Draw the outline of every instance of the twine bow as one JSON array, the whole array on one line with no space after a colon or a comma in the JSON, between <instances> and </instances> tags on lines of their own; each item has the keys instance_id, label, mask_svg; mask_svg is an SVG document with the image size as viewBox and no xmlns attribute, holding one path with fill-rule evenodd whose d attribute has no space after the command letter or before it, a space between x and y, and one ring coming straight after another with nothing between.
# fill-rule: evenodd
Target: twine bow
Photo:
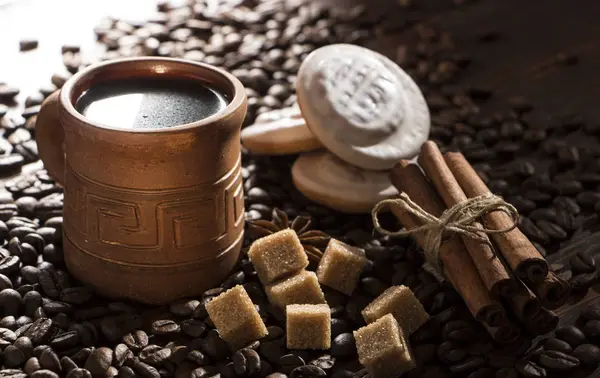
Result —
<instances>
[{"instance_id":1,"label":"twine bow","mask_svg":"<svg viewBox=\"0 0 600 378\"><path fill-rule=\"evenodd\" d=\"M372 211L372 219L376 230L382 234L395 237L404 237L423 232L425 237L423 248L426 259L441 272L441 262L439 258L439 249L445 234L450 233L460 234L487 244L494 249L486 235L505 233L516 228L519 216L517 209L497 195L489 194L470 198L463 202L459 203L444 211L439 218L427 212L414 202L410 198L406 193L401 193L398 198L384 200L378 203ZM377 217L380 212L388 208L392 208L409 213L416 217L422 225L414 228L396 231L389 231L381 226ZM478 221L482 216L493 211L501 211L510 216L514 224L503 229L492 229L482 226Z\"/></svg>"}]
</instances>

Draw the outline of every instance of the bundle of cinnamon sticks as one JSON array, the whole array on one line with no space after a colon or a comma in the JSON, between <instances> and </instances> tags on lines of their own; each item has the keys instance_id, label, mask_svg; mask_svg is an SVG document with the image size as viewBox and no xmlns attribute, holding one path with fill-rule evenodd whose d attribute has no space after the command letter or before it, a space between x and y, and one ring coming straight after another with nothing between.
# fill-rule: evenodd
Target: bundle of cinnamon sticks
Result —
<instances>
[{"instance_id":1,"label":"bundle of cinnamon sticks","mask_svg":"<svg viewBox=\"0 0 600 378\"><path fill-rule=\"evenodd\" d=\"M523 328L535 334L547 333L556 327L558 319L551 311L563 305L571 294L569 284L549 271L547 262L523 233L517 227L507 232L487 234L481 232L478 238L454 234L446 235L439 248L439 258L444 275L460 294L474 317L483 324L497 342L508 343L516 340ZM461 153L449 152L443 155L434 142L428 141L422 146L417 165L404 160L399 162L391 171L391 180L398 190L409 196L411 200L431 215L438 217L446 210L471 198L491 194L488 188ZM507 213L493 210L481 218L482 224L475 223L471 226L497 230L509 229L515 221ZM392 207L392 211L406 230L423 225L423 221L410 212ZM424 232L413 234L418 243L423 247L427 236Z\"/></svg>"}]
</instances>

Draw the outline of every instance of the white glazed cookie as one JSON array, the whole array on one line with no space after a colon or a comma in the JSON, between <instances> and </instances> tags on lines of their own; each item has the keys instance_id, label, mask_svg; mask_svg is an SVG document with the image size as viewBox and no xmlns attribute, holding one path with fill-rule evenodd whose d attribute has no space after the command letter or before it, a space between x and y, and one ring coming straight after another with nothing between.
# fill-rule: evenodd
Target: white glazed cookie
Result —
<instances>
[{"instance_id":1,"label":"white glazed cookie","mask_svg":"<svg viewBox=\"0 0 600 378\"><path fill-rule=\"evenodd\" d=\"M365 170L349 164L343 161L336 156L326 151L301 154L292 166L292 178L297 189L307 197L316 202L345 213L369 213L378 201L398 195L396 188L392 185L387 171L381 171Z\"/></svg>"},{"instance_id":2,"label":"white glazed cookie","mask_svg":"<svg viewBox=\"0 0 600 378\"><path fill-rule=\"evenodd\" d=\"M322 145L307 126L297 105L292 107L266 112L261 114L256 118L255 123L245 128L241 131L241 140L243 145L252 153L262 155L283 155L315 150L322 147Z\"/></svg>"},{"instance_id":3,"label":"white glazed cookie","mask_svg":"<svg viewBox=\"0 0 600 378\"><path fill-rule=\"evenodd\" d=\"M365 169L382 170L391 169L398 160L415 157L422 144L428 139L430 127L430 116L424 97L415 83L401 68L384 56L362 47L345 44L334 44L317 49L306 58L300 67L296 85L299 105L310 129L326 148L347 162Z\"/></svg>"}]
</instances>

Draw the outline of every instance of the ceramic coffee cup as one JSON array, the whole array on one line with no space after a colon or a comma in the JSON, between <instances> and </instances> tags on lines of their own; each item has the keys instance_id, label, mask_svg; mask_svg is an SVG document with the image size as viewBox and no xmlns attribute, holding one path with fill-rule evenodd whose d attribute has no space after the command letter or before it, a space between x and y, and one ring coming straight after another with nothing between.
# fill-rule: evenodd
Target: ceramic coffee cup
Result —
<instances>
[{"instance_id":1,"label":"ceramic coffee cup","mask_svg":"<svg viewBox=\"0 0 600 378\"><path fill-rule=\"evenodd\" d=\"M246 113L247 101L244 87L235 77L220 69L204 64L176 59L147 57L112 61L88 67L75 75L57 92L51 95L43 104L37 120L36 131L39 153L50 175L64 187L64 214L63 247L67 268L76 278L94 287L99 293L112 297L128 298L151 304L162 304L180 297L196 295L218 284L230 272L238 257L243 238L244 222L244 205L241 169L240 129ZM83 93L98 83L131 78L156 78L196 80L224 94L228 104L217 113L193 123L168 128L148 129L118 129L92 122L76 110L75 103Z\"/></svg>"}]
</instances>

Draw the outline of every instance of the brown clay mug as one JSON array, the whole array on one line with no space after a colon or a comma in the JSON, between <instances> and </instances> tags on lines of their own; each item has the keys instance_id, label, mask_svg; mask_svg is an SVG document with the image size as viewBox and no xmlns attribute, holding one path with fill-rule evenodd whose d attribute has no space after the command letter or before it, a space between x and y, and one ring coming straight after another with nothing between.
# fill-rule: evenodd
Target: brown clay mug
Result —
<instances>
[{"instance_id":1,"label":"brown clay mug","mask_svg":"<svg viewBox=\"0 0 600 378\"><path fill-rule=\"evenodd\" d=\"M198 294L216 285L230 272L238 257L243 238L244 222L244 205L241 169L240 130L246 113L247 101L243 85L229 73L209 65L177 59L148 57L111 61L88 67L75 75L43 103L36 124L37 141L40 155L48 171L64 188L64 211L63 244L65 260L69 271L78 279L94 287L99 293L112 297L122 297L153 304L162 304L177 298ZM76 110L75 103L82 94L98 82L147 77L197 80L223 93L228 100L227 106L215 114L196 122L170 128L125 130L112 128L91 122Z\"/></svg>"}]
</instances>

